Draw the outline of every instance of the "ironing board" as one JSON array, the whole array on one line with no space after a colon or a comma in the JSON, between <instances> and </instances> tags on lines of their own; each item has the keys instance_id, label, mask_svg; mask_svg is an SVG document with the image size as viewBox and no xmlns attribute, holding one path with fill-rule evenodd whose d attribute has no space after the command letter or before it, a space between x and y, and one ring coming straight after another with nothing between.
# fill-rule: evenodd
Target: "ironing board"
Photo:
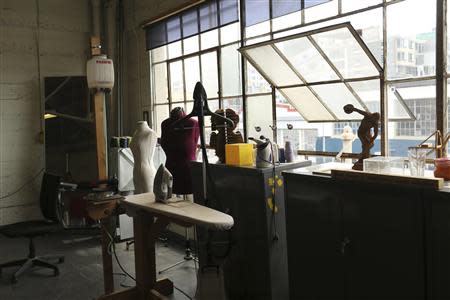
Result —
<instances>
[{"instance_id":1,"label":"ironing board","mask_svg":"<svg viewBox=\"0 0 450 300\"><path fill-rule=\"evenodd\" d=\"M156 217L161 217L170 219L171 222L188 224L191 225L198 225L210 229L222 231L230 229L233 225L234 221L232 217L226 214L210 208L188 201L179 201L175 198L169 199L167 203L155 202L155 198L153 193L145 193L126 197L122 202L122 203L126 208L128 215L133 216L133 212L136 210L142 210Z\"/></svg>"},{"instance_id":2,"label":"ironing board","mask_svg":"<svg viewBox=\"0 0 450 300\"><path fill-rule=\"evenodd\" d=\"M134 253L135 251L136 286L131 288L105 295L99 298L99 300L138 300L142 299L160 300L173 293L173 283L168 279L157 280L156 276L155 259L155 240L158 236L160 231L166 227L170 222L186 225L196 225L216 230L228 230L233 226L234 222L232 217L213 209L187 201L176 201L176 199L169 199L169 203L165 203L155 202L154 193L146 193L137 195L127 196L120 200L120 205L124 207L127 214L133 217L135 246Z\"/></svg>"}]
</instances>

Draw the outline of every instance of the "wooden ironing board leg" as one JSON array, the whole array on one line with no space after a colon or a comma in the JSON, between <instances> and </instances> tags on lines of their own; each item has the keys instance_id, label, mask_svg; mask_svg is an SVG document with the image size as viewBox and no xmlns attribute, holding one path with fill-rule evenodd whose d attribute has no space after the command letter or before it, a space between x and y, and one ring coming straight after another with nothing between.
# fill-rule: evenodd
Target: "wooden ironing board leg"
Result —
<instances>
[{"instance_id":1,"label":"wooden ironing board leg","mask_svg":"<svg viewBox=\"0 0 450 300\"><path fill-rule=\"evenodd\" d=\"M154 289L160 294L165 295L169 295L173 293L173 285L171 281L166 279L159 281L156 280L155 247L155 242L161 230L165 228L169 224L169 220L162 218L155 218L149 214L139 210L134 218L135 259L136 279L138 288L142 290L145 295L150 295L150 291Z\"/></svg>"}]
</instances>

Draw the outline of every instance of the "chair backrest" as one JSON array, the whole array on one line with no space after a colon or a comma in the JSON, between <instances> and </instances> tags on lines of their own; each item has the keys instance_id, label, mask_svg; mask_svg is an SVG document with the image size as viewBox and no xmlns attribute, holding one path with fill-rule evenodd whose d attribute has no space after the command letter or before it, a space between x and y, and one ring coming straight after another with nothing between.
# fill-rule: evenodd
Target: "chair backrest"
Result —
<instances>
[{"instance_id":1,"label":"chair backrest","mask_svg":"<svg viewBox=\"0 0 450 300\"><path fill-rule=\"evenodd\" d=\"M60 181L60 176L58 176L44 172L42 180L40 195L40 205L42 213L45 219L54 221L55 222L59 222L59 216L57 212L58 201Z\"/></svg>"}]
</instances>

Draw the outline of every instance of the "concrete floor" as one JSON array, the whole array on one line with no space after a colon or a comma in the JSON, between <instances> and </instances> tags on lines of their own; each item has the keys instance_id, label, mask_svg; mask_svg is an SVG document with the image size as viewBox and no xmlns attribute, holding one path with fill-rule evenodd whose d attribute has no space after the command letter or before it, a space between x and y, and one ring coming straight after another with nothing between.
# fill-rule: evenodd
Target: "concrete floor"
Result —
<instances>
[{"instance_id":1,"label":"concrete floor","mask_svg":"<svg viewBox=\"0 0 450 300\"><path fill-rule=\"evenodd\" d=\"M35 269L23 274L16 285L11 285L9 280L16 268L3 269L0 279L0 299L9 300L58 300L85 300L94 299L102 294L103 290L102 262L100 240L98 236L95 237L66 232L65 234L61 234L37 238L36 242L37 255L54 254L65 254L65 262L59 266L61 274L57 277L53 277L51 270ZM161 276L171 279L176 287L193 297L195 293L196 284L195 269L193 261L189 261L177 267L162 274ZM6 239L0 235L0 262L6 262L12 260L26 257L28 249L27 239ZM161 242L156 245L156 258L157 270L181 260L184 254L183 246L176 245L176 243L170 241L167 248ZM125 250L125 243L116 245L116 251L123 267L134 276L134 258L132 245L129 252ZM116 289L122 289L121 285L135 285L132 280L121 275L122 272L114 260L114 271L118 273L114 276ZM169 299L183 300L188 298L175 288L174 294Z\"/></svg>"}]
</instances>

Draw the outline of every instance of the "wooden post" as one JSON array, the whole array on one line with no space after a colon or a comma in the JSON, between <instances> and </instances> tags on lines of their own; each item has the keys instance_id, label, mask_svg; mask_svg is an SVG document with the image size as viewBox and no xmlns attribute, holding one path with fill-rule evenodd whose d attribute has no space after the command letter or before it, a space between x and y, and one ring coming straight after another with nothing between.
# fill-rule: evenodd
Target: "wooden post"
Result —
<instances>
[{"instance_id":1,"label":"wooden post","mask_svg":"<svg viewBox=\"0 0 450 300\"><path fill-rule=\"evenodd\" d=\"M106 132L105 105L105 97L104 92L97 91L94 97L94 111L95 117L94 124L95 122L96 142L97 170L98 170L98 180L107 180L108 176L107 171L107 155Z\"/></svg>"},{"instance_id":2,"label":"wooden post","mask_svg":"<svg viewBox=\"0 0 450 300\"><path fill-rule=\"evenodd\" d=\"M149 232L154 222L154 218L139 211L135 217L134 215L134 233L135 243L134 247L135 253L136 283L139 289L143 289L144 295L148 295L151 289L155 286L156 280L155 253L154 243L152 241Z\"/></svg>"},{"instance_id":3,"label":"wooden post","mask_svg":"<svg viewBox=\"0 0 450 300\"><path fill-rule=\"evenodd\" d=\"M108 179L107 166L107 159L106 128L105 105L105 95L103 91L98 90L95 94L94 99L94 118L96 137L96 150L98 177L98 181L106 180ZM96 36L92 36L90 40L91 48L91 56L101 55L101 42L100 37Z\"/></svg>"}]
</instances>

